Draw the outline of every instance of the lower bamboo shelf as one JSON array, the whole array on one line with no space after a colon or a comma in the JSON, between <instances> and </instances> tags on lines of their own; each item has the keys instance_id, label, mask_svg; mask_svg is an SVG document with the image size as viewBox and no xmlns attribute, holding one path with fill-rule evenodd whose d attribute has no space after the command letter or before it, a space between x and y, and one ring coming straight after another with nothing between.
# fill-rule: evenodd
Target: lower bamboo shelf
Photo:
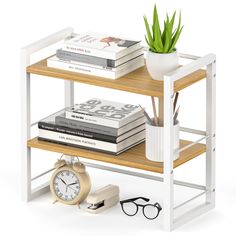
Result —
<instances>
[{"instance_id":1,"label":"lower bamboo shelf","mask_svg":"<svg viewBox=\"0 0 236 236\"><path fill-rule=\"evenodd\" d=\"M112 155L94 151L58 144L44 141L39 141L37 137L28 141L27 144L28 147L36 148L40 149L59 153L63 153L69 155L77 156L90 159L109 163L145 170L159 173L163 173L163 163L150 161L145 157L145 144L144 142L140 144L117 156ZM178 159L174 161L174 168L181 165L205 152L206 152L206 144L197 144L183 151ZM191 143L190 141L182 140L180 142L180 147L183 147Z\"/></svg>"}]
</instances>

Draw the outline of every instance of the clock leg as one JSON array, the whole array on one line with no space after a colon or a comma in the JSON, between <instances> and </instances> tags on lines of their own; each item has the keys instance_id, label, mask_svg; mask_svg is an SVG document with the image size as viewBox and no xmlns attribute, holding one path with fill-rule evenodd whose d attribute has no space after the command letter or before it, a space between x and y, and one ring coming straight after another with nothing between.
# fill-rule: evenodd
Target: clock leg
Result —
<instances>
[{"instance_id":1,"label":"clock leg","mask_svg":"<svg viewBox=\"0 0 236 236\"><path fill-rule=\"evenodd\" d=\"M56 200L51 204L54 204L58 202L58 200Z\"/></svg>"}]
</instances>

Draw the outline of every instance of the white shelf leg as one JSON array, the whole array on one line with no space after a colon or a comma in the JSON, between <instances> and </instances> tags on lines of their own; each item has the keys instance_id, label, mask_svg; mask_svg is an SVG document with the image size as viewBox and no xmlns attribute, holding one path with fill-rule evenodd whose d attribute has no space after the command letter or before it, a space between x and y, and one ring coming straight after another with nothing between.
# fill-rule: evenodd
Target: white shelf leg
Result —
<instances>
[{"instance_id":1,"label":"white shelf leg","mask_svg":"<svg viewBox=\"0 0 236 236\"><path fill-rule=\"evenodd\" d=\"M69 81L65 80L64 90L65 106L65 107L69 107L74 105L74 83L73 81ZM72 162L73 158L73 156L68 155L64 155L64 159L69 162Z\"/></svg>"},{"instance_id":2,"label":"white shelf leg","mask_svg":"<svg viewBox=\"0 0 236 236\"><path fill-rule=\"evenodd\" d=\"M66 28L59 31L49 36L27 46L21 49L21 105L22 115L21 119L22 127L22 140L21 151L22 149L21 158L21 172L22 200L27 202L35 197L40 195L46 191L48 191L48 184L42 186L32 191L31 182L31 148L27 147L27 141L31 138L30 131L31 124L30 97L30 74L26 72L27 65L30 65L30 58L31 54L36 52L57 42L67 37L73 33L73 28ZM69 92L67 97L66 95L66 103L70 104L73 100L73 82L68 82L66 88Z\"/></svg>"},{"instance_id":3,"label":"white shelf leg","mask_svg":"<svg viewBox=\"0 0 236 236\"><path fill-rule=\"evenodd\" d=\"M65 80L64 91L65 103L65 107L73 106L74 104L74 83L73 81L69 81Z\"/></svg>"},{"instance_id":4,"label":"white shelf leg","mask_svg":"<svg viewBox=\"0 0 236 236\"><path fill-rule=\"evenodd\" d=\"M21 54L21 103L22 115L21 119L22 127L22 138L21 151L22 149L21 158L21 172L22 200L26 202L30 200L31 196L31 150L28 146L27 148L27 142L29 138L30 140L30 125L31 121L30 112L30 74L26 72L26 68L29 63L29 57L26 50L22 49Z\"/></svg>"},{"instance_id":5,"label":"white shelf leg","mask_svg":"<svg viewBox=\"0 0 236 236\"><path fill-rule=\"evenodd\" d=\"M163 211L164 217L164 229L167 231L171 231L172 229L174 214L174 209L173 175L173 153L174 155L173 146L173 92L174 94L173 85L173 81L171 77L165 76L164 81L164 207Z\"/></svg>"},{"instance_id":6,"label":"white shelf leg","mask_svg":"<svg viewBox=\"0 0 236 236\"><path fill-rule=\"evenodd\" d=\"M215 93L215 88L216 66L216 62L215 59L212 63L207 66L206 92L206 132L209 137L206 142L207 147L206 158L206 190L208 191L206 195L206 202L211 203L214 207L215 203L215 105L215 98L216 100Z\"/></svg>"}]
</instances>

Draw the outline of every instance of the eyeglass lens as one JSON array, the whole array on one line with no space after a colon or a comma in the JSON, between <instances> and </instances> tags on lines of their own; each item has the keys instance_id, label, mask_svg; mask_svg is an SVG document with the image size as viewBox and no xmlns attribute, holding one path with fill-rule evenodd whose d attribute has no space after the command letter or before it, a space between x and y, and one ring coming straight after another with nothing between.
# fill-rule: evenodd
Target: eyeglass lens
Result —
<instances>
[{"instance_id":1,"label":"eyeglass lens","mask_svg":"<svg viewBox=\"0 0 236 236\"><path fill-rule=\"evenodd\" d=\"M138 210L138 206L133 202L127 202L122 204L122 208L124 212L125 213L130 216L134 216L137 212Z\"/></svg>"},{"instance_id":2,"label":"eyeglass lens","mask_svg":"<svg viewBox=\"0 0 236 236\"><path fill-rule=\"evenodd\" d=\"M143 207L143 213L146 218L150 219L154 219L158 216L159 212L159 210L156 206L152 205L147 205Z\"/></svg>"}]
</instances>

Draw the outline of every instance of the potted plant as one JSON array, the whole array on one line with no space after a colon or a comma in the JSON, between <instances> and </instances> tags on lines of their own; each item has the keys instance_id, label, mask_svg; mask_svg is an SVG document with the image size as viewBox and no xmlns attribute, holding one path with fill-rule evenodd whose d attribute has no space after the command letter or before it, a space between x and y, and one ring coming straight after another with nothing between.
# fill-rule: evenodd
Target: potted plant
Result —
<instances>
[{"instance_id":1,"label":"potted plant","mask_svg":"<svg viewBox=\"0 0 236 236\"><path fill-rule=\"evenodd\" d=\"M178 66L178 55L176 47L175 47L183 28L181 25L181 12L179 15L179 20L177 28L174 27L176 12L175 11L170 20L168 13L164 22L164 28L161 32L156 5L154 5L153 18L153 23L151 31L149 25L146 15L144 18L147 36L146 34L145 37L146 41L149 46L149 49L147 53L146 59L146 63L147 69L152 78L156 80L163 80L163 76L167 73L177 68Z\"/></svg>"}]
</instances>

